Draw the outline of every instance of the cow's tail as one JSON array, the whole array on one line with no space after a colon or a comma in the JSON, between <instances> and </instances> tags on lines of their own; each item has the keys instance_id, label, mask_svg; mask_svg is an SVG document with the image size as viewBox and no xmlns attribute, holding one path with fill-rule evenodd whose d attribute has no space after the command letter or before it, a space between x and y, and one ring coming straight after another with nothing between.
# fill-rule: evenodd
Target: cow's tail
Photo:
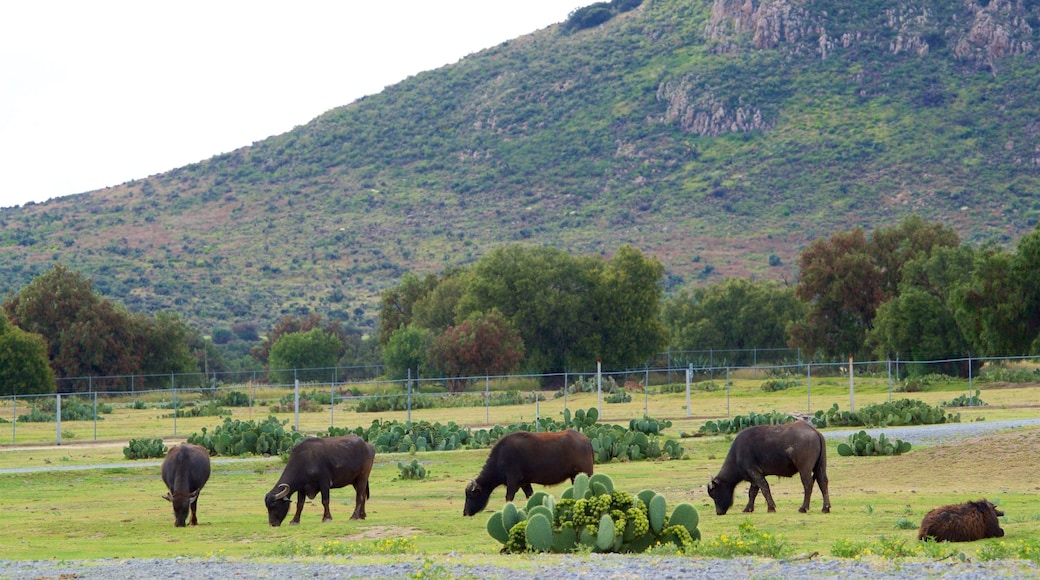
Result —
<instances>
[{"instance_id":1,"label":"cow's tail","mask_svg":"<svg viewBox=\"0 0 1040 580\"><path fill-rule=\"evenodd\" d=\"M818 455L813 471L814 479L818 479L822 473L826 478L826 440L824 436L821 432L817 431L817 437L819 438L820 446L820 452Z\"/></svg>"},{"instance_id":2,"label":"cow's tail","mask_svg":"<svg viewBox=\"0 0 1040 580\"><path fill-rule=\"evenodd\" d=\"M366 500L371 498L370 497L370 483L366 481L365 496Z\"/></svg>"}]
</instances>

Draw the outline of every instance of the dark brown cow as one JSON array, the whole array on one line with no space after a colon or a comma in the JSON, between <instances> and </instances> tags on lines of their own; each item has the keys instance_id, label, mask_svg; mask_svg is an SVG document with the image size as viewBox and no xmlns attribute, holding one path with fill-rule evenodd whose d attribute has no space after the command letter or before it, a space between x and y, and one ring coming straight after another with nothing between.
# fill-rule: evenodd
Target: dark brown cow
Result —
<instances>
[{"instance_id":1,"label":"dark brown cow","mask_svg":"<svg viewBox=\"0 0 1040 580\"><path fill-rule=\"evenodd\" d=\"M493 447L486 462L479 475L466 488L463 516L471 516L483 510L487 505L492 491L500 485L506 485L506 501L512 501L518 489L522 489L529 498L533 493L532 484L552 485L557 484L569 478L572 483L577 474L583 472L589 475L593 474L593 452L590 440L583 434L573 430L557 432L534 432L518 431L502 437Z\"/></svg>"},{"instance_id":2,"label":"dark brown cow","mask_svg":"<svg viewBox=\"0 0 1040 580\"><path fill-rule=\"evenodd\" d=\"M369 480L375 457L375 448L357 435L324 438L310 437L301 441L293 448L283 473L271 491L266 494L265 501L271 526L279 526L289 512L292 492L298 492L296 513L289 525L295 525L299 523L304 504L304 495L311 500L320 492L324 509L323 522L332 521L329 505L330 489L353 485L356 492L356 504L351 519L366 519L365 504L370 495Z\"/></svg>"},{"instance_id":3,"label":"dark brown cow","mask_svg":"<svg viewBox=\"0 0 1040 580\"><path fill-rule=\"evenodd\" d=\"M753 511L756 497L760 488L765 498L769 512L775 512L776 507L765 477L769 475L789 477L799 473L804 489L804 501L798 512L804 513L808 511L814 481L818 484L823 496L823 513L829 513L830 506L826 468L826 445L823 436L808 422L799 420L781 425L765 425L748 428L738 434L735 438L719 473L708 485L708 494L714 500L717 514L724 515L733 504L735 486L742 481L750 481L749 500L743 511L748 513Z\"/></svg>"},{"instance_id":4,"label":"dark brown cow","mask_svg":"<svg viewBox=\"0 0 1040 580\"><path fill-rule=\"evenodd\" d=\"M997 509L995 505L985 499L958 504L945 505L930 511L924 518L919 529L918 539L951 542L964 542L1004 536L1004 531L1000 527L998 517L1004 516L1004 512Z\"/></svg>"},{"instance_id":5,"label":"dark brown cow","mask_svg":"<svg viewBox=\"0 0 1040 580\"><path fill-rule=\"evenodd\" d=\"M196 514L198 495L210 476L210 460L208 452L203 446L185 443L172 447L168 452L161 468L161 477L169 491L162 497L172 503L176 527L185 527L188 514L190 510L190 525L194 526L198 524Z\"/></svg>"}]
</instances>

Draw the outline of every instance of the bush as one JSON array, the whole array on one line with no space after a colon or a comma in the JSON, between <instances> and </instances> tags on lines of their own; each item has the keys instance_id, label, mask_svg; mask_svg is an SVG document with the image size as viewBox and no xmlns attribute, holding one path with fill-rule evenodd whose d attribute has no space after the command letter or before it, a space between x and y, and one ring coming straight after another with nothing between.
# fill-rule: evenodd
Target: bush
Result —
<instances>
[{"instance_id":1,"label":"bush","mask_svg":"<svg viewBox=\"0 0 1040 580\"><path fill-rule=\"evenodd\" d=\"M211 433L204 427L201 433L194 433L188 437L187 442L203 446L209 450L212 455L242 455L246 454L267 455L280 455L291 450L294 445L304 437L301 433L293 431L285 431L284 426L289 420L280 421L273 415L262 421L242 421L225 418L223 423L215 428Z\"/></svg>"},{"instance_id":2,"label":"bush","mask_svg":"<svg viewBox=\"0 0 1040 580\"><path fill-rule=\"evenodd\" d=\"M663 543L671 543L680 551L690 550L700 539L699 516L692 504L683 503L676 506L668 517L666 499L652 490L643 490L636 495L623 491L616 491L609 476L599 473L591 477L581 472L575 477L574 484L562 493L559 501L545 491L538 491L529 498L525 507L519 508L511 501L487 520L488 534L504 545L502 551L509 553L536 552L567 553L588 550L597 552L640 553Z\"/></svg>"},{"instance_id":3,"label":"bush","mask_svg":"<svg viewBox=\"0 0 1040 580\"><path fill-rule=\"evenodd\" d=\"M857 412L839 411L838 405L834 404L828 411L817 411L811 421L818 428L838 426L852 426L879 427L932 424L951 422L960 422L960 415L946 414L940 406L932 407L919 400L913 399L903 399L901 400L866 406Z\"/></svg>"},{"instance_id":4,"label":"bush","mask_svg":"<svg viewBox=\"0 0 1040 580\"><path fill-rule=\"evenodd\" d=\"M771 379L764 381L761 385L761 390L768 392L775 392L785 390L789 388L799 386L801 382L791 379Z\"/></svg>"},{"instance_id":5,"label":"bush","mask_svg":"<svg viewBox=\"0 0 1040 580\"><path fill-rule=\"evenodd\" d=\"M159 437L154 439L131 439L123 450L124 456L130 460L165 457L168 449Z\"/></svg>"},{"instance_id":6,"label":"bush","mask_svg":"<svg viewBox=\"0 0 1040 580\"><path fill-rule=\"evenodd\" d=\"M970 407L987 406L987 403L983 402L979 396L980 391L976 390L974 395L970 397L962 394L950 401L940 403L940 406L945 407Z\"/></svg>"},{"instance_id":7,"label":"bush","mask_svg":"<svg viewBox=\"0 0 1040 580\"><path fill-rule=\"evenodd\" d=\"M408 480L424 480L427 474L427 470L416 460L414 458L410 464L401 462L397 464L400 471L399 479Z\"/></svg>"},{"instance_id":8,"label":"bush","mask_svg":"<svg viewBox=\"0 0 1040 580\"><path fill-rule=\"evenodd\" d=\"M112 406L104 403L97 403L97 414L95 414L93 404L84 403L79 397L62 397L61 416L62 421L79 421L104 420L99 414L111 414L113 410ZM32 407L28 415L19 415L17 421L22 422L51 422L56 420L56 402L54 398L48 397L37 405Z\"/></svg>"},{"instance_id":9,"label":"bush","mask_svg":"<svg viewBox=\"0 0 1040 580\"><path fill-rule=\"evenodd\" d=\"M222 404L229 407L249 407L253 404L248 395L239 391L228 391L221 400Z\"/></svg>"}]
</instances>

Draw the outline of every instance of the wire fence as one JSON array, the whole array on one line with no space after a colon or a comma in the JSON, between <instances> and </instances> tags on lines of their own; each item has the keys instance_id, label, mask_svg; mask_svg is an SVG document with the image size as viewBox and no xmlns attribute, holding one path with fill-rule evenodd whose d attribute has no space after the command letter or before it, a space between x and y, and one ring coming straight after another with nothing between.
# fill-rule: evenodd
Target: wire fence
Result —
<instances>
[{"instance_id":1,"label":"wire fence","mask_svg":"<svg viewBox=\"0 0 1040 580\"><path fill-rule=\"evenodd\" d=\"M317 433L332 427L353 427L377 420L429 420L474 425L503 424L562 414L564 410L597 406L602 420L626 420L639 416L691 418L694 398L705 392L725 390L725 397L714 397L705 417L731 417L736 411L731 393L734 377L760 382L754 389L765 390L769 381L784 388L805 388L805 408L791 411L811 413L822 405L840 404L855 411L857 386L870 385L873 399L906 389L909 382L902 379L908 369L953 368L964 370L969 401L983 365L1007 369L1010 363L1034 363L1029 356L928 361L804 362L742 366L687 365L655 367L629 371L487 376L381 379L376 367L293 369L272 373L252 372L217 375L172 375L160 377L115 377L68 379L77 387L54 394L0 397L0 424L10 424L10 444L125 438L128 431L142 437L183 437L228 419L254 420L274 415L298 430ZM1004 379L1040 381L1040 369L1018 364L1017 376ZM293 377L285 382L271 382L272 376ZM695 355L713 357L719 351L701 351ZM451 392L451 385L465 384L462 392ZM814 394L814 390L826 386L827 395Z\"/></svg>"}]
</instances>

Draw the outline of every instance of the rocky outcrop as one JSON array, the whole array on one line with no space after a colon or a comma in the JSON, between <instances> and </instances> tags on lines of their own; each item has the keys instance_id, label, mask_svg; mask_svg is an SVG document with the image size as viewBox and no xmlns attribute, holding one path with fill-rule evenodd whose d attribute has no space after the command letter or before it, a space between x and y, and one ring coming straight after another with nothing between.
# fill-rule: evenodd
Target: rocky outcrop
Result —
<instances>
[{"instance_id":1,"label":"rocky outcrop","mask_svg":"<svg viewBox=\"0 0 1040 580\"><path fill-rule=\"evenodd\" d=\"M895 2L883 10L882 19L855 21L855 9L830 12L816 8L813 0L715 0L711 17L705 31L707 37L717 42L717 51L729 52L748 46L759 50L780 49L799 54L813 51L825 59L835 51L865 44L874 44L893 54L925 55L941 45L949 47L956 58L972 60L991 68L993 59L1032 53L1034 49L1032 22L1040 21L1040 7L1018 0L965 0L962 7L951 13L937 14L932 10L933 3L922 0L907 0ZM828 33L839 29L841 33Z\"/></svg>"},{"instance_id":2,"label":"rocky outcrop","mask_svg":"<svg viewBox=\"0 0 1040 580\"><path fill-rule=\"evenodd\" d=\"M706 136L717 136L734 132L747 132L769 128L760 109L750 104L740 103L732 107L726 105L696 76L684 76L677 80L663 83L658 88L657 99L667 105L663 121L678 124L683 131Z\"/></svg>"}]
</instances>

